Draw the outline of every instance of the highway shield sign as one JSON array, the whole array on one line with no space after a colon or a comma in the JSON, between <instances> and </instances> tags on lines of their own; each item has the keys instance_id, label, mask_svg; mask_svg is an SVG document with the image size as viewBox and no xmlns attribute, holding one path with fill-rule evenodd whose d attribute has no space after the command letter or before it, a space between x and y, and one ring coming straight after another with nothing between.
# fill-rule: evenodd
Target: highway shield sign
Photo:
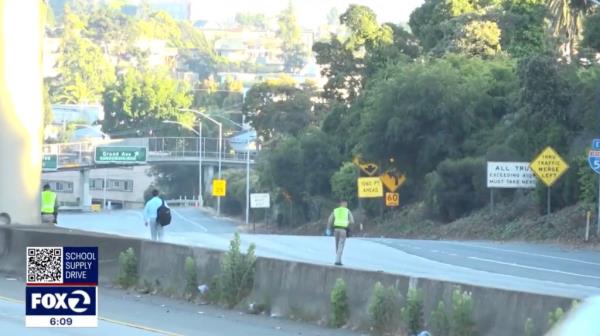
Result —
<instances>
[{"instance_id":1,"label":"highway shield sign","mask_svg":"<svg viewBox=\"0 0 600 336\"><path fill-rule=\"evenodd\" d=\"M593 171L597 173L598 174L600 174L600 150L590 150L588 154L588 162Z\"/></svg>"},{"instance_id":2,"label":"highway shield sign","mask_svg":"<svg viewBox=\"0 0 600 336\"><path fill-rule=\"evenodd\" d=\"M550 187L568 170L569 166L552 147L546 147L530 164L531 169L534 173L546 186Z\"/></svg>"},{"instance_id":3,"label":"highway shield sign","mask_svg":"<svg viewBox=\"0 0 600 336\"><path fill-rule=\"evenodd\" d=\"M357 182L358 188L358 198L374 198L383 197L383 188L381 180L377 177L360 177Z\"/></svg>"}]
</instances>

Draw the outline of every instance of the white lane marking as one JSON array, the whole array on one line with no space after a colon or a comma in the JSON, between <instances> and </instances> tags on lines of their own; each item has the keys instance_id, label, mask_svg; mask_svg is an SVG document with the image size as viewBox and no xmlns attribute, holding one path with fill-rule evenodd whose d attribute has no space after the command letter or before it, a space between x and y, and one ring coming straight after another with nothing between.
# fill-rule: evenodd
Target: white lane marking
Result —
<instances>
[{"instance_id":1,"label":"white lane marking","mask_svg":"<svg viewBox=\"0 0 600 336\"><path fill-rule=\"evenodd\" d=\"M208 229L204 226L201 224L191 220L180 214L179 212L172 208L171 210L176 216L185 221L199 227L199 228L205 232L208 232Z\"/></svg>"},{"instance_id":2,"label":"white lane marking","mask_svg":"<svg viewBox=\"0 0 600 336\"><path fill-rule=\"evenodd\" d=\"M580 274L576 273L569 272L557 270L543 268L539 267L522 265L515 263L502 262L500 261L490 259L475 257L468 257L468 259L486 262L499 264L513 267L520 268L535 270L549 272L578 277L581 277L600 280L600 276L596 276Z\"/></svg>"},{"instance_id":3,"label":"white lane marking","mask_svg":"<svg viewBox=\"0 0 600 336\"><path fill-rule=\"evenodd\" d=\"M507 252L518 254L547 258L551 259L560 260L589 265L600 266L600 263L597 263L575 259L548 255L522 251L507 249L478 245L476 244L462 243L456 242L444 242L444 243L457 245L466 246L491 250Z\"/></svg>"}]
</instances>

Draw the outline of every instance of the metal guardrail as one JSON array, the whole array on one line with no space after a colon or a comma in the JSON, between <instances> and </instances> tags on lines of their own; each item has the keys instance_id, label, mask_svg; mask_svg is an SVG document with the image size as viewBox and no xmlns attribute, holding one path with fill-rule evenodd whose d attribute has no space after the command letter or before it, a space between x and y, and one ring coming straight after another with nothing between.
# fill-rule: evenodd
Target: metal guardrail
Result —
<instances>
[{"instance_id":1,"label":"metal guardrail","mask_svg":"<svg viewBox=\"0 0 600 336\"><path fill-rule=\"evenodd\" d=\"M58 158L58 168L73 168L94 165L94 150L96 146L136 146L148 148L147 162L197 162L200 148L198 138L182 137L158 137L154 138L137 138L102 140L72 143L47 144L43 145L43 154L56 154ZM202 149L202 160L207 162L214 163L218 162L218 146L219 140L215 138L203 138L200 142ZM234 151L232 147L227 143L227 139L223 139L223 151L221 157L222 162L228 164L245 164L247 159L247 153ZM250 163L254 164L257 152L250 152Z\"/></svg>"}]
</instances>

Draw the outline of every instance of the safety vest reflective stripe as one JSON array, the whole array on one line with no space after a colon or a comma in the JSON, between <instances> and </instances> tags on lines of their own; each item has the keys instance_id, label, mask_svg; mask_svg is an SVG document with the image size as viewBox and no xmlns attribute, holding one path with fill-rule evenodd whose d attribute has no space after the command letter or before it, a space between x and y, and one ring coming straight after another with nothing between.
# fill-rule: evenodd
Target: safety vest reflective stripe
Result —
<instances>
[{"instance_id":1,"label":"safety vest reflective stripe","mask_svg":"<svg viewBox=\"0 0 600 336\"><path fill-rule=\"evenodd\" d=\"M44 213L50 214L54 213L54 211L56 200L56 193L55 193L51 191L44 191L42 192L41 203L41 212Z\"/></svg>"},{"instance_id":2,"label":"safety vest reflective stripe","mask_svg":"<svg viewBox=\"0 0 600 336\"><path fill-rule=\"evenodd\" d=\"M347 228L349 224L349 210L343 207L339 207L334 210L334 227Z\"/></svg>"}]
</instances>

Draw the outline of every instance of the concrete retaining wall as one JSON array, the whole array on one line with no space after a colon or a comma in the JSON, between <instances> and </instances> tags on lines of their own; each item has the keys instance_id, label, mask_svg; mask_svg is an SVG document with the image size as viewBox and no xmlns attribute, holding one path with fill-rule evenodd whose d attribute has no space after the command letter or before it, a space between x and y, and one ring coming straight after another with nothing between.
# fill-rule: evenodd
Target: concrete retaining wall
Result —
<instances>
[{"instance_id":1,"label":"concrete retaining wall","mask_svg":"<svg viewBox=\"0 0 600 336\"><path fill-rule=\"evenodd\" d=\"M330 292L337 278L343 278L347 284L352 317L351 327L367 328L367 305L374 283L379 281L388 286L393 286L403 295L411 285L422 288L425 294L425 303L426 318L440 299L444 299L448 308L452 292L458 284L435 280L414 278L398 275L317 265L258 257L254 288L248 301L269 304L272 312L284 316L292 316L314 321L324 321L328 320ZM114 282L118 273L118 254L131 246L138 257L138 267L141 284L147 284L170 296L183 297L185 284L184 263L186 257L191 256L195 258L200 283L208 283L217 273L222 252L203 248L161 243L151 241L66 230L8 226L0 227L0 272L25 276L25 247L30 246L98 246L100 255L100 282L106 284ZM462 289L472 293L475 309L473 318L476 322L478 335L503 336L522 335L525 320L530 317L538 327L535 334L543 335L549 312L557 307L569 309L572 299L465 285L460 285Z\"/></svg>"}]
</instances>

